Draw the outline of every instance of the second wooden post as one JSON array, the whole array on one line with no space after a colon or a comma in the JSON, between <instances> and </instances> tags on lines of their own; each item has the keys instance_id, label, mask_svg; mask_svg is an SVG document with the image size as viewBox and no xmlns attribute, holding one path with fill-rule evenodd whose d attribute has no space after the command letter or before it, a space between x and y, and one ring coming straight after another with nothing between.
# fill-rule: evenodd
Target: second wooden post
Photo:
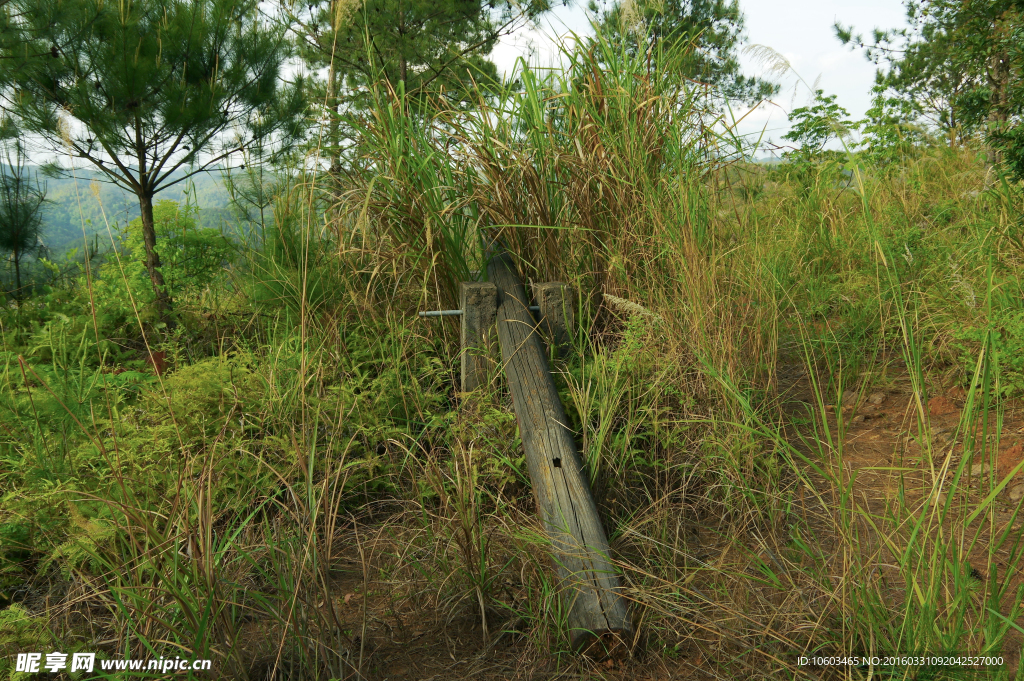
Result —
<instances>
[{"instance_id":1,"label":"second wooden post","mask_svg":"<svg viewBox=\"0 0 1024 681\"><path fill-rule=\"evenodd\" d=\"M569 285L561 282L550 282L534 285L534 296L538 304L541 323L553 347L555 357L565 357L571 346L570 330L574 324L573 288Z\"/></svg>"},{"instance_id":2,"label":"second wooden post","mask_svg":"<svg viewBox=\"0 0 1024 681\"><path fill-rule=\"evenodd\" d=\"M460 284L461 324L461 387L463 392L470 392L487 383L493 364L490 355L491 340L496 317L497 299L497 289L492 282L464 282Z\"/></svg>"}]
</instances>

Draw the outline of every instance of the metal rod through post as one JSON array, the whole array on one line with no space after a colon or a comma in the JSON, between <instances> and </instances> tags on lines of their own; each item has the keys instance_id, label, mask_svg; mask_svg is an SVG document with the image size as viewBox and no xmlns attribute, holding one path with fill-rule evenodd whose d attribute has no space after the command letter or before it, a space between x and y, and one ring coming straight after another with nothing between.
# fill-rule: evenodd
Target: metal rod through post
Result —
<instances>
[{"instance_id":1,"label":"metal rod through post","mask_svg":"<svg viewBox=\"0 0 1024 681\"><path fill-rule=\"evenodd\" d=\"M455 316L461 316L464 312L461 310L440 310L438 311L421 311L417 314L421 317L432 317Z\"/></svg>"}]
</instances>

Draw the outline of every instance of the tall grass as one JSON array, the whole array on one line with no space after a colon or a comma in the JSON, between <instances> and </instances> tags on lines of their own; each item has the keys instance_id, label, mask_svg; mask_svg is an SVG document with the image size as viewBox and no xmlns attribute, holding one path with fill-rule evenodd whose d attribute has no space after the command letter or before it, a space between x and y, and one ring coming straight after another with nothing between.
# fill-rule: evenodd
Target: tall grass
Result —
<instances>
[{"instance_id":1,"label":"tall grass","mask_svg":"<svg viewBox=\"0 0 1024 681\"><path fill-rule=\"evenodd\" d=\"M149 373L132 330L99 327L82 291L68 291L59 315L4 317L0 405L4 595L19 604L3 612L0 645L16 653L31 641L111 656L211 656L219 675L232 678L369 679L392 675L396 651L423 641L506 678L551 669L597 677L612 672L571 655L547 543L536 518L508 391L497 372L487 390L464 396L456 392L457 329L415 319L416 308L455 305L458 283L484 270L485 244L499 237L532 281L563 280L579 291L573 351L553 365L641 635L628 674L656 667L720 677L803 678L838 673L799 667L799 654L1008 653L1020 614L1018 505L1005 506L1009 475L972 475L972 465L997 461L1019 380L1012 364L1021 265L1014 232L1020 195L1010 184L971 197L983 172L964 150L928 150L890 170L864 168L858 189L835 186L836 167L717 166L710 94L675 68L691 45L635 53L600 37L563 44L562 67L541 70L521 62L510 80L489 87L470 110L437 99L425 110L383 84L368 93L374 108L351 122L357 134L346 174L284 173L240 182L251 240L218 296L193 296L162 345L171 369L160 378ZM906 424L894 413L892 430L910 430L918 450L885 466L860 466L847 447L856 425L842 407L846 393L865 396L878 386L911 402ZM968 387L958 429L939 441L928 400L951 382ZM902 668L850 670L853 679L913 673ZM451 663L443 656L418 660L429 677Z\"/></svg>"}]
</instances>

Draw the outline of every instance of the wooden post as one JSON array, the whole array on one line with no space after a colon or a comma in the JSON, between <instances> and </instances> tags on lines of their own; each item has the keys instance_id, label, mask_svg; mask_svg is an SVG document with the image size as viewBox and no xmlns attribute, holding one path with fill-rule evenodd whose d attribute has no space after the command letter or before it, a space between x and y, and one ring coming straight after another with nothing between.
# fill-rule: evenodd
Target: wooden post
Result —
<instances>
[{"instance_id":1,"label":"wooden post","mask_svg":"<svg viewBox=\"0 0 1024 681\"><path fill-rule=\"evenodd\" d=\"M497 303L497 289L492 282L464 282L460 284L461 328L461 387L463 392L470 392L487 383L489 373L493 365L489 353L492 330L495 322Z\"/></svg>"},{"instance_id":2,"label":"wooden post","mask_svg":"<svg viewBox=\"0 0 1024 681\"><path fill-rule=\"evenodd\" d=\"M528 306L529 302L509 254L502 252L492 258L487 270L498 291L497 328L505 372L509 383L533 488L543 526L552 544L553 557L567 608L570 639L574 649L597 656L618 656L629 650L633 630L619 582L609 558L609 546L562 405L548 367L548 360Z\"/></svg>"},{"instance_id":3,"label":"wooden post","mask_svg":"<svg viewBox=\"0 0 1024 681\"><path fill-rule=\"evenodd\" d=\"M563 358L569 349L571 339L569 332L574 323L573 292L571 286L560 281L534 285L534 296L540 311L540 318L547 337L555 349L555 356Z\"/></svg>"}]
</instances>

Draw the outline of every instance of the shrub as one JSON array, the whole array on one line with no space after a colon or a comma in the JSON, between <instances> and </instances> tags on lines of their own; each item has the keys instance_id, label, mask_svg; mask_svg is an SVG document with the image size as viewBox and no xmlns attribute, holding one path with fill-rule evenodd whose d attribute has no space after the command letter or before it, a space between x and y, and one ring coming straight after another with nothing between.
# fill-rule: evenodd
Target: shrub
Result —
<instances>
[{"instance_id":1,"label":"shrub","mask_svg":"<svg viewBox=\"0 0 1024 681\"><path fill-rule=\"evenodd\" d=\"M999 368L999 392L1007 397L1024 395L1024 310L1000 309L994 310L987 325L970 327L954 333L960 353L961 362L967 377L973 376L977 361L979 347L984 343L986 334L991 332L991 347Z\"/></svg>"},{"instance_id":2,"label":"shrub","mask_svg":"<svg viewBox=\"0 0 1024 681\"><path fill-rule=\"evenodd\" d=\"M216 281L233 255L232 244L217 229L197 227L197 209L191 206L181 206L173 200L161 200L154 207L154 219L162 271L169 294L173 300L187 299L202 292ZM155 296L146 270L141 218L137 218L118 236L115 247L101 267L95 296L108 323L121 324L138 314L146 321L155 314Z\"/></svg>"},{"instance_id":3,"label":"shrub","mask_svg":"<svg viewBox=\"0 0 1024 681\"><path fill-rule=\"evenodd\" d=\"M798 160L818 159L822 156L825 145L834 138L846 139L851 132L859 127L860 123L850 121L846 117L850 114L844 108L835 103L836 95L825 96L822 90L816 90L814 102L811 106L801 107L793 110L789 117L793 124L792 130L783 136L784 139L801 144L800 149L792 154Z\"/></svg>"}]
</instances>

